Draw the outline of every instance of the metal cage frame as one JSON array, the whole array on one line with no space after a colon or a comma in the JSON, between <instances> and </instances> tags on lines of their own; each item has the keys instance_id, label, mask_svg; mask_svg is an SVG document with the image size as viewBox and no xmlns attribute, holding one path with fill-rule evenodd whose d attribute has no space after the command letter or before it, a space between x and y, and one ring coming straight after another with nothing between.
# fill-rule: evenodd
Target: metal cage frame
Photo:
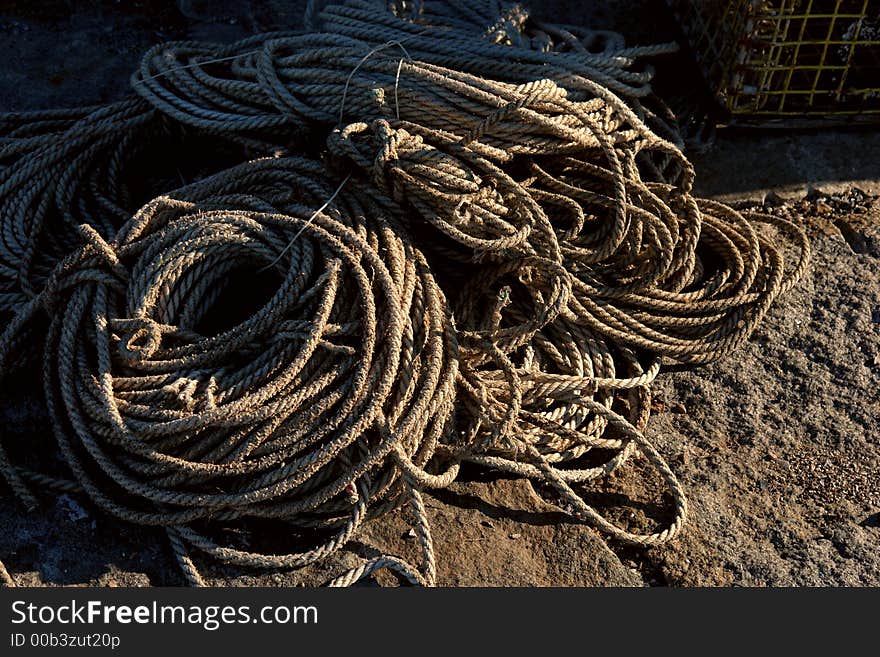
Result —
<instances>
[{"instance_id":1,"label":"metal cage frame","mask_svg":"<svg viewBox=\"0 0 880 657\"><path fill-rule=\"evenodd\" d=\"M764 120L797 120L825 118L846 122L880 122L880 0L668 0L676 15L712 91L733 122L760 122Z\"/></svg>"}]
</instances>

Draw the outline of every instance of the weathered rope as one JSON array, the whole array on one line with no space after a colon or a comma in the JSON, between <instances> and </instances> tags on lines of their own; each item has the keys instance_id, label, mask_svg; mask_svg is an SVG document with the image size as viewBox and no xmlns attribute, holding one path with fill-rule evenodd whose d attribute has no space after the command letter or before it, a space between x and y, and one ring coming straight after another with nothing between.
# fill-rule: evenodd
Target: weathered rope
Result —
<instances>
[{"instance_id":1,"label":"weathered rope","mask_svg":"<svg viewBox=\"0 0 880 657\"><path fill-rule=\"evenodd\" d=\"M671 53L678 49L675 43L627 47L621 34L572 26L548 24L535 20L521 4L502 1L458 0L449 3L429 2L385 2L381 0L349 0L325 7L319 15L316 2L309 2L316 17L313 24L329 32L355 37L371 44L394 41L406 44L414 59L481 77L525 83L548 78L566 90L570 100L585 100L595 97L598 88L611 90L662 137L682 146L676 118L651 91L650 83L655 71L646 58Z\"/></svg>"},{"instance_id":2,"label":"weathered rope","mask_svg":"<svg viewBox=\"0 0 880 657\"><path fill-rule=\"evenodd\" d=\"M420 254L401 236L393 204L352 182L322 212L310 211L333 191L322 166L308 160L286 159L248 163L146 205L107 243L92 229L83 227L84 245L65 259L31 307L50 309L52 320L44 352L45 392L59 451L82 489L104 510L133 523L166 527L179 562L193 584L201 581L186 549L191 546L228 562L264 567L299 567L327 556L347 542L364 520L413 498L424 512L415 486L436 480L426 473L417 481L450 426L458 352L445 301ZM264 555L219 544L193 526L208 518L213 522L268 517L329 534L312 548L290 555ZM203 326L224 287L268 264L276 282L267 302L234 326L212 331ZM0 467L23 499L34 501L27 483L3 456ZM433 565L424 577L433 582ZM429 534L422 545L432 550Z\"/></svg>"},{"instance_id":3,"label":"weathered rope","mask_svg":"<svg viewBox=\"0 0 880 657\"><path fill-rule=\"evenodd\" d=\"M106 235L114 230L113 223L123 221L127 215L120 207L127 192L120 184L118 173L121 162L140 139L148 135L143 129L159 115L146 104L136 99L104 108L94 108L76 119L46 122L35 116L33 129L24 133L26 126L11 129L8 137L4 137L4 154L12 158L12 165L0 170L0 195L3 211L0 227L0 282L3 302L0 311L10 311L39 292L40 284L32 281L46 278L54 265L69 248L74 228L81 223L88 223ZM71 133L71 127L85 121L90 128ZM51 235L51 240L40 242L42 235Z\"/></svg>"},{"instance_id":4,"label":"weathered rope","mask_svg":"<svg viewBox=\"0 0 880 657\"><path fill-rule=\"evenodd\" d=\"M560 83L578 99L582 90L589 96L595 82L628 99L649 95L653 69L636 66L641 58L670 53L678 50L675 43L636 48L626 48L620 35L535 22L521 5L506 2L422 3L421 12L392 11L387 11L382 0L348 0L324 7L315 24L321 29L375 44L395 40L402 41L415 59L427 61L446 68L468 72L494 79L521 83L548 77Z\"/></svg>"},{"instance_id":5,"label":"weathered rope","mask_svg":"<svg viewBox=\"0 0 880 657\"><path fill-rule=\"evenodd\" d=\"M225 138L213 138L211 148L215 157L210 161L196 161L191 154L205 147L206 136L172 122L139 99L135 98L104 107L88 108L78 112L44 112L6 116L0 122L7 129L0 141L0 167L0 313L12 312L39 293L53 269L77 241L78 225L89 225L105 237L112 236L140 205L158 193L184 184L183 176L198 178L244 159L243 149Z\"/></svg>"},{"instance_id":6,"label":"weathered rope","mask_svg":"<svg viewBox=\"0 0 880 657\"><path fill-rule=\"evenodd\" d=\"M398 49L383 47L341 35L320 33L283 38L267 38L256 51L251 43L219 47L209 44L177 43L161 44L148 51L132 83L136 91L153 106L181 123L202 129L236 133L277 128L303 132L316 122L338 126L341 106L343 122L393 117L420 123L430 128L455 132L471 126L477 129L488 113L507 107L508 116L499 115L483 142L497 159L508 159L517 152L554 152L570 146L570 131L565 131L566 124L579 126L581 121L553 102L566 99L568 92L551 81L532 80L520 85L449 69L429 61L411 59L411 43L403 43L407 57ZM638 134L622 121L637 117L628 107L624 118L607 109L604 97L591 97L574 105L622 142ZM522 121L512 105L527 97L534 86L538 84L542 103L536 119ZM592 91L608 94L599 84L591 83ZM540 121L540 113L549 114L556 122ZM237 53L241 55L231 61L215 62Z\"/></svg>"},{"instance_id":7,"label":"weathered rope","mask_svg":"<svg viewBox=\"0 0 880 657\"><path fill-rule=\"evenodd\" d=\"M694 198L684 189L661 183L643 183L635 176L617 176L603 167L580 159L563 158L531 163L533 175L525 181L558 229L566 268L571 272L573 285L571 310L576 322L618 342L683 362L703 363L725 356L745 341L776 298L794 285L806 271L811 248L802 229L787 221L753 213L745 216L722 204ZM778 240L763 236L755 227L762 224L774 225L800 252L794 266L786 271ZM611 196L622 183L624 188L617 203Z\"/></svg>"},{"instance_id":8,"label":"weathered rope","mask_svg":"<svg viewBox=\"0 0 880 657\"><path fill-rule=\"evenodd\" d=\"M802 229L776 217L743 213L693 196L694 175L666 109L650 96L651 69L642 58L670 51L670 46L628 48L618 35L536 22L521 5L494 0L439 3L350 0L340 5L310 2L307 21L325 32L264 34L230 45L189 42L162 44L147 52L131 82L138 97L106 107L0 116L0 311L11 317L0 337L0 375L7 380L42 338L44 391L60 458L71 479L23 468L0 430L0 472L21 502L35 507L34 485L81 493L119 519L164 528L181 571L191 585L205 585L193 555L198 552L229 564L261 568L300 568L335 553L371 518L408 504L422 559L416 567L388 554L365 562L328 583L348 586L385 568L407 583L433 585L437 570L428 518L420 491L450 485L467 462L529 478L549 501L622 543L647 547L671 540L683 527L689 506L679 481L647 435L651 385L663 362L706 363L742 345L776 299L806 272L810 248ZM617 525L588 503L585 486L622 468L638 452L661 480L668 511L647 534ZM162 168L146 167L146 197L131 188L134 155L142 144L163 135L175 151L195 134L208 162L182 187ZM288 554L269 553L233 541L221 530L245 521L271 521L296 541ZM244 307L228 292L244 285L267 292ZM789 242L801 251L793 266L782 257ZM322 158L282 157L299 149Z\"/></svg>"}]
</instances>

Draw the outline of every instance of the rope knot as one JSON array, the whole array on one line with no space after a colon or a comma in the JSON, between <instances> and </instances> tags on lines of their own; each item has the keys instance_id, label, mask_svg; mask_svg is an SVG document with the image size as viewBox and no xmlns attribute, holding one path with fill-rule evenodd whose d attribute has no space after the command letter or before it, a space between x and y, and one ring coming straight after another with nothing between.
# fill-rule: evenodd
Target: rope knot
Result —
<instances>
[{"instance_id":1,"label":"rope knot","mask_svg":"<svg viewBox=\"0 0 880 657\"><path fill-rule=\"evenodd\" d=\"M373 125L375 145L377 149L372 166L372 177L375 184L386 191L390 189L395 200L401 201L402 192L398 185L389 185L387 175L392 169L397 168L403 154L423 147L423 140L401 128L394 129L387 120L375 120Z\"/></svg>"},{"instance_id":2,"label":"rope knot","mask_svg":"<svg viewBox=\"0 0 880 657\"><path fill-rule=\"evenodd\" d=\"M163 387L163 391L168 394L176 400L180 408L186 411L191 412L199 408L210 411L216 409L216 402L215 395L217 384L215 377L211 376L204 388L204 396L200 400L198 393L201 382L198 378L183 376Z\"/></svg>"},{"instance_id":3,"label":"rope knot","mask_svg":"<svg viewBox=\"0 0 880 657\"><path fill-rule=\"evenodd\" d=\"M384 119L379 119L369 124L363 122L353 123L332 132L327 138L327 148L334 155L349 160L370 175L374 184L386 194L399 202L404 194L400 182L388 175L395 169L399 169L401 160L409 153L426 148L422 138L402 128L393 127L390 122Z\"/></svg>"},{"instance_id":4,"label":"rope knot","mask_svg":"<svg viewBox=\"0 0 880 657\"><path fill-rule=\"evenodd\" d=\"M368 124L361 122L355 122L340 128L336 128L327 136L326 145L329 153L342 159L349 160L361 168L369 168L370 160L364 152L364 148L355 140L358 136L370 130Z\"/></svg>"},{"instance_id":5,"label":"rope knot","mask_svg":"<svg viewBox=\"0 0 880 657\"><path fill-rule=\"evenodd\" d=\"M529 47L529 38L525 35L526 24L529 19L529 12L518 3L514 3L506 8L496 21L486 30L485 34L493 43L516 46Z\"/></svg>"},{"instance_id":6,"label":"rope knot","mask_svg":"<svg viewBox=\"0 0 880 657\"><path fill-rule=\"evenodd\" d=\"M130 363L140 362L150 359L160 347L163 331L162 326L147 316L127 319L114 319L114 327L128 332L119 340L118 351L123 360Z\"/></svg>"}]
</instances>

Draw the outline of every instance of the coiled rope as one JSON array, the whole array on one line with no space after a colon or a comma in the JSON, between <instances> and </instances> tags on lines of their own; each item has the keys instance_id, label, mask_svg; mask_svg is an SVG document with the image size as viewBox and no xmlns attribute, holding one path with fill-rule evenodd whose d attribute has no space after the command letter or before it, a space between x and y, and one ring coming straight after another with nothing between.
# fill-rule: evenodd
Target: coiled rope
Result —
<instances>
[{"instance_id":1,"label":"coiled rope","mask_svg":"<svg viewBox=\"0 0 880 657\"><path fill-rule=\"evenodd\" d=\"M245 158L242 148L225 138L212 138L213 161L194 161L191 153L205 146L206 136L168 120L137 97L104 107L87 108L79 112L39 112L8 116L0 121L8 132L0 140L0 168L0 202L3 211L0 227L0 313L11 313L37 294L56 265L78 240L78 227L86 224L108 238L145 202L162 190L166 191L184 184L183 175L199 178Z\"/></svg>"},{"instance_id":2,"label":"coiled rope","mask_svg":"<svg viewBox=\"0 0 880 657\"><path fill-rule=\"evenodd\" d=\"M342 4L310 3L307 19L322 33L271 33L228 45L193 42L163 43L147 52L131 82L137 97L111 106L0 117L0 309L12 316L0 340L0 374L8 380L36 340L43 339L43 385L59 458L72 476L60 478L14 463L21 449L0 432L0 471L20 500L35 506L34 485L81 491L103 510L128 521L163 528L188 582L205 583L192 556L198 551L226 563L261 568L299 568L331 555L350 540L365 521L404 504L410 508L422 556L418 568L388 554L363 563L329 583L346 586L385 568L411 584L437 581L433 543L420 491L452 484L464 462L530 478L552 502L622 543L648 547L673 539L686 522L687 499L680 483L645 433L650 415L650 386L665 361L699 364L727 355L749 337L776 297L790 289L806 271L810 247L801 228L775 217L743 213L693 196L694 174L664 109L650 94L651 68L640 61L671 47L627 48L619 36L539 23L518 3L462 0L446 3L349 1ZM613 523L586 501L584 488L621 467L640 452L662 481L670 508L655 530L640 534ZM154 199L136 211L126 172L137 145L161 132L178 145L185 136L204 136L202 180L180 187L159 169L145 175ZM252 520L271 521L302 544L287 554L262 553L231 541L218 528ZM228 291L254 280L268 290L264 301L237 311ZM801 251L793 266L781 254L789 242ZM221 170L230 148L241 164Z\"/></svg>"},{"instance_id":3,"label":"coiled rope","mask_svg":"<svg viewBox=\"0 0 880 657\"><path fill-rule=\"evenodd\" d=\"M177 552L193 547L227 562L260 567L300 567L327 556L344 544L365 520L408 499L424 514L414 483L444 479L422 472L450 424L457 366L456 344L444 298L421 256L395 227L394 205L352 182L345 185L322 212L309 211L333 192L322 165L308 160L283 159L249 163L147 204L107 243L92 228L82 228L86 242L56 269L46 289L29 304L35 313L42 305L52 316L43 358L45 392L59 451L79 486L104 510L136 524L167 527ZM294 528L311 528L329 535L314 547L291 555L262 555L218 545L194 526L209 517L213 523L249 518L279 518ZM240 322L215 333L201 327L229 280L255 274L261 267L276 280L270 299ZM25 500L35 502L21 473L2 457L3 474ZM428 525L422 521L427 563L433 563ZM421 577L430 584L434 578L432 565Z\"/></svg>"}]
</instances>

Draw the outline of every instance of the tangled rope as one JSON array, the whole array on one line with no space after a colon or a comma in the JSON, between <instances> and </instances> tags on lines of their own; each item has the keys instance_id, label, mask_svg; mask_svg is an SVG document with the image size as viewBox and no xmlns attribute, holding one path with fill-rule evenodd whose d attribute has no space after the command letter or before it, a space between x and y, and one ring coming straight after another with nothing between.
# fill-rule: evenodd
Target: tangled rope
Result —
<instances>
[{"instance_id":1,"label":"tangled rope","mask_svg":"<svg viewBox=\"0 0 880 657\"><path fill-rule=\"evenodd\" d=\"M775 217L743 213L693 196L694 173L663 105L651 97L649 56L670 52L670 46L628 48L618 35L536 22L521 5L491 0L438 3L350 0L341 4L310 3L306 21L323 32L262 34L230 45L189 42L162 44L147 52L131 82L137 96L111 106L0 117L0 307L10 318L0 339L0 375L7 380L42 340L44 394L64 477L18 463L23 448L0 431L0 471L19 499L34 507L34 485L82 493L103 510L125 521L162 528L189 583L204 584L194 553L237 566L298 569L339 551L367 520L404 505L410 509L421 554L418 567L390 555L376 556L329 582L346 586L385 568L407 583L435 584L437 564L421 491L450 485L467 462L541 482L540 495L620 542L647 548L671 540L684 526L688 506L682 485L645 433L650 419L650 386L665 362L705 363L728 354L746 340L776 299L806 272L810 247L800 227ZM614 523L586 501L589 484L618 470L640 453L662 483L668 511L644 533ZM177 155L187 140L199 139L203 165L174 181L173 157L137 166L138 148L160 135ZM229 538L221 528L275 522L294 545L285 553L262 552ZM782 257L788 242L801 251L793 266Z\"/></svg>"},{"instance_id":2,"label":"tangled rope","mask_svg":"<svg viewBox=\"0 0 880 657\"><path fill-rule=\"evenodd\" d=\"M333 552L350 538L363 521L409 497L424 515L414 482L441 479L423 472L441 437L449 431L457 363L456 344L443 297L422 257L394 227L393 207L370 191L348 183L322 212L309 211L332 192L321 165L307 160L287 159L251 163L149 203L124 225L110 243L84 226L85 243L57 268L45 291L30 304L49 306L53 316L44 351L45 394L60 452L80 487L104 510L136 524L167 527L178 552L190 546L232 563L268 567L301 567ZM193 527L201 520L230 521L245 518L281 518L293 527L318 529L330 536L307 551L279 556L257 554L218 545ZM274 276L274 290L264 304L232 327L208 331L203 325L231 280L257 273ZM24 479L2 458L5 476L26 500L31 497ZM433 564L428 526L423 521L427 564ZM428 566L423 580L433 582L433 565Z\"/></svg>"},{"instance_id":3,"label":"tangled rope","mask_svg":"<svg viewBox=\"0 0 880 657\"><path fill-rule=\"evenodd\" d=\"M577 95L590 96L596 83L627 99L649 96L653 70L649 67L638 71L640 58L673 53L678 47L675 43L628 49L618 34L545 24L533 20L526 9L517 3L497 2L423 3L409 11L399 2L388 11L386 3L373 0L347 0L326 6L313 23L325 31L362 40L374 45L394 41L401 42L415 59L497 80L525 82L543 78L553 79Z\"/></svg>"},{"instance_id":4,"label":"tangled rope","mask_svg":"<svg viewBox=\"0 0 880 657\"><path fill-rule=\"evenodd\" d=\"M530 81L525 93L521 85L484 78L412 58L403 44L379 46L338 34L320 33L281 38L266 38L257 50L250 42L223 47L197 43L159 44L146 54L132 84L139 95L176 121L202 129L236 133L285 126L292 130L306 130L313 122L340 126L346 122L393 117L420 123L427 127L454 132L470 125L477 127L489 112L519 101L531 86L554 87L556 97L563 100L568 92L551 82ZM533 120L526 131L511 117L498 116L484 143L498 160L509 160L515 153L508 150L514 143L519 151L557 152L558 148L569 146L568 134ZM600 97L579 103L582 112L605 122L603 132L615 132L622 122L606 109ZM560 112L546 92L548 104L542 109L564 125L578 122L578 118ZM617 138L624 140L632 135L628 131Z\"/></svg>"},{"instance_id":5,"label":"tangled rope","mask_svg":"<svg viewBox=\"0 0 880 657\"><path fill-rule=\"evenodd\" d=\"M0 120L5 135L0 139L0 206L3 212L0 224L0 313L13 313L41 290L55 266L78 240L78 226L88 225L109 238L142 204L160 192L182 185L185 178L198 178L244 159L243 149L226 138L212 140L213 161L194 160L192 154L205 146L206 136L170 121L137 97L104 107L87 108L80 111L53 111L9 115Z\"/></svg>"}]
</instances>

